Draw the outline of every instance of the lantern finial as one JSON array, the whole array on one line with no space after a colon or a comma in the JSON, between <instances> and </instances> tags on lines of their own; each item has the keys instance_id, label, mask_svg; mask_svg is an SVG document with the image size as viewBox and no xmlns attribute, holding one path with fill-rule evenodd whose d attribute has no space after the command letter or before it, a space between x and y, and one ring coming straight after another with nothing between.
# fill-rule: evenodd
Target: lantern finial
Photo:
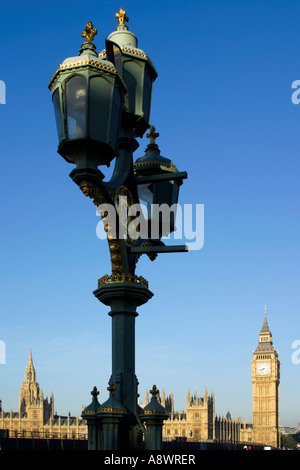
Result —
<instances>
[{"instance_id":1,"label":"lantern finial","mask_svg":"<svg viewBox=\"0 0 300 470\"><path fill-rule=\"evenodd\" d=\"M114 385L112 381L110 381L109 386L107 389L110 393L110 394L112 397L117 389Z\"/></svg>"},{"instance_id":2,"label":"lantern finial","mask_svg":"<svg viewBox=\"0 0 300 470\"><path fill-rule=\"evenodd\" d=\"M159 394L159 391L156 386L157 385L153 385L152 390L151 388L150 392L152 395L152 397L156 399Z\"/></svg>"},{"instance_id":3,"label":"lantern finial","mask_svg":"<svg viewBox=\"0 0 300 470\"><path fill-rule=\"evenodd\" d=\"M124 26L128 27L124 23L129 21L129 19L126 15L126 11L122 8L120 8L119 12L115 14L115 15L119 22L119 26Z\"/></svg>"},{"instance_id":4,"label":"lantern finial","mask_svg":"<svg viewBox=\"0 0 300 470\"><path fill-rule=\"evenodd\" d=\"M97 29L94 29L92 22L88 22L86 25L84 30L81 35L84 38L86 38L86 42L92 45L95 35L97 35Z\"/></svg>"},{"instance_id":5,"label":"lantern finial","mask_svg":"<svg viewBox=\"0 0 300 470\"><path fill-rule=\"evenodd\" d=\"M92 392L91 390L91 394L95 400L96 399L97 399L98 394L99 396L99 391L98 391L96 386L94 386Z\"/></svg>"},{"instance_id":6,"label":"lantern finial","mask_svg":"<svg viewBox=\"0 0 300 470\"><path fill-rule=\"evenodd\" d=\"M146 133L146 137L150 139L150 144L155 144L156 142L155 143L156 138L160 137L159 136L159 133L156 133L156 128L153 126L150 127L150 131L147 135Z\"/></svg>"}]
</instances>

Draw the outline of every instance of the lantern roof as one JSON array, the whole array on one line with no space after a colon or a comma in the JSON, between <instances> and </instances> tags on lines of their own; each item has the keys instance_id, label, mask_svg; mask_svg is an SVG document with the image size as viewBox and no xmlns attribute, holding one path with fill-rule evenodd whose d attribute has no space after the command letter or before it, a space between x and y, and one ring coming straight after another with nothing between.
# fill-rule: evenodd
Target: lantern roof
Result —
<instances>
[{"instance_id":1,"label":"lantern roof","mask_svg":"<svg viewBox=\"0 0 300 470\"><path fill-rule=\"evenodd\" d=\"M143 59L148 62L152 69L155 79L157 76L157 72L153 64L147 54L143 50L138 48L138 40L135 34L131 32L126 24L130 20L126 15L126 11L122 8L115 15L118 20L118 24L115 31L114 31L108 36L108 40L113 42L117 44L121 49L123 54L134 56ZM106 50L103 50L99 55L99 57L106 57Z\"/></svg>"},{"instance_id":2,"label":"lantern roof","mask_svg":"<svg viewBox=\"0 0 300 470\"><path fill-rule=\"evenodd\" d=\"M88 22L86 25L84 30L81 35L87 41L83 42L79 51L79 55L67 58L60 65L50 80L50 85L51 85L59 73L65 70L75 69L79 67L83 67L88 66L99 69L102 69L112 73L117 74L117 71L113 63L98 56L95 44L93 42L94 37L97 33L97 31L93 26L92 22Z\"/></svg>"},{"instance_id":3,"label":"lantern roof","mask_svg":"<svg viewBox=\"0 0 300 470\"><path fill-rule=\"evenodd\" d=\"M116 28L116 30L109 35L108 39L113 41L121 47L125 47L137 49L138 43L137 37L130 31L129 31L128 27L125 23L129 21L129 19L126 15L126 11L122 8L115 15L118 20L119 24Z\"/></svg>"},{"instance_id":4,"label":"lantern roof","mask_svg":"<svg viewBox=\"0 0 300 470\"><path fill-rule=\"evenodd\" d=\"M162 415L167 415L165 408L160 404L157 398L159 394L159 390L157 388L154 384L150 392L152 395L152 397L149 404L142 410L141 414L146 415L157 415L155 414Z\"/></svg>"},{"instance_id":5,"label":"lantern roof","mask_svg":"<svg viewBox=\"0 0 300 470\"><path fill-rule=\"evenodd\" d=\"M98 399L99 392L95 386L91 392L92 397L93 396L92 402L85 408L82 414L82 416L87 417L90 415L95 415L98 408L101 406L98 400Z\"/></svg>"},{"instance_id":6,"label":"lantern roof","mask_svg":"<svg viewBox=\"0 0 300 470\"><path fill-rule=\"evenodd\" d=\"M156 128L151 125L150 132L145 136L151 140L146 149L145 155L137 159L134 164L134 170L142 174L144 169L148 172L153 169L156 172L158 169L162 171L173 172L177 172L177 168L171 160L162 156L159 147L156 143L156 138L159 137L159 133L156 132Z\"/></svg>"},{"instance_id":7,"label":"lantern roof","mask_svg":"<svg viewBox=\"0 0 300 470\"><path fill-rule=\"evenodd\" d=\"M109 391L110 395L107 401L100 406L97 411L98 413L102 413L119 414L119 413L126 414L127 412L126 408L116 399L114 395L116 390L116 388L113 383L111 380L107 389Z\"/></svg>"}]
</instances>

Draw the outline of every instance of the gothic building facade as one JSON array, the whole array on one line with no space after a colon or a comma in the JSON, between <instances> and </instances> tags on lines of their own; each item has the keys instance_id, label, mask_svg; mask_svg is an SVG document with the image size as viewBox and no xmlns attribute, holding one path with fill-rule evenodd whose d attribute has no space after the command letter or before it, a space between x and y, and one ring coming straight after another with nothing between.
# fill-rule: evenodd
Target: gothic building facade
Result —
<instances>
[{"instance_id":1,"label":"gothic building facade","mask_svg":"<svg viewBox=\"0 0 300 470\"><path fill-rule=\"evenodd\" d=\"M87 428L85 422L81 417L61 416L57 416L54 412L54 397L52 393L50 399L45 398L42 390L36 379L36 372L33 363L31 348L28 363L25 373L25 378L22 383L19 395L19 409L16 413L12 411L8 412L0 411L0 429L8 431L8 435L12 437L19 437L30 438L34 437L45 438L74 439L87 439Z\"/></svg>"},{"instance_id":2,"label":"gothic building facade","mask_svg":"<svg viewBox=\"0 0 300 470\"><path fill-rule=\"evenodd\" d=\"M258 346L253 352L251 368L253 400L252 404L253 414L253 423L242 422L240 415L234 420L228 412L224 418L215 416L215 396L213 391L209 395L205 387L203 398L195 392L192 396L188 388L186 398L186 411L175 412L173 392L168 397L163 390L158 400L166 409L169 416L163 427L163 439L167 441L177 439L238 444L239 443L252 443L280 447L279 418L279 397L280 363L278 355L273 346L272 335L268 325L265 311L264 321L259 334ZM0 429L8 430L10 436L55 438L62 439L87 439L87 428L85 420L80 417L62 416L56 415L54 411L54 397L52 393L49 399L45 397L38 383L30 349L29 358L19 396L19 411L4 412L0 407ZM146 391L145 404L139 406L146 406L149 402L149 395Z\"/></svg>"},{"instance_id":3,"label":"gothic building facade","mask_svg":"<svg viewBox=\"0 0 300 470\"><path fill-rule=\"evenodd\" d=\"M159 398L160 403L164 406L169 414L168 420L164 421L163 432L163 440L170 441L180 439L180 440L214 442L235 444L246 443L253 443L253 428L252 423L242 422L239 414L235 421L228 411L225 417L219 417L215 416L215 398L213 390L209 396L205 387L203 397L199 397L196 391L192 396L188 388L186 399L186 411L174 411L174 397L172 392L166 398L164 390ZM145 397L145 404L140 406L146 406L149 402L149 394L147 390Z\"/></svg>"}]
</instances>

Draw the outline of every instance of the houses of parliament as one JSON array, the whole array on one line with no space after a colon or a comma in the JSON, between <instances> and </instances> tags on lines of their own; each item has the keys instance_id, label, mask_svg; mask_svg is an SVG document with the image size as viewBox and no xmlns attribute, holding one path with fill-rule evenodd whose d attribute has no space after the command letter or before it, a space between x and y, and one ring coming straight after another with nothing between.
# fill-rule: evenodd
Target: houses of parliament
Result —
<instances>
[{"instance_id":1,"label":"houses of parliament","mask_svg":"<svg viewBox=\"0 0 300 470\"><path fill-rule=\"evenodd\" d=\"M256 444L280 447L279 418L279 399L280 361L277 353L274 348L272 337L268 324L265 310L264 320L259 335L257 348L253 351L251 366L252 388L252 401L253 423L244 423L239 415L234 421L228 412L226 416L221 418L215 415L215 396L213 390L210 395L205 388L203 397L199 397L196 392L192 396L188 388L186 398L186 411L176 412L174 408L174 398L172 392L168 397L163 390L159 398L169 415L163 426L163 440L170 441L178 439L184 439L188 441L200 441L239 444ZM50 399L45 398L37 380L30 348L28 364L25 373L25 379L21 386L19 397L19 410L15 412L0 410L0 429L7 431L10 437L33 437L59 439L87 439L87 426L85 421L82 417L58 416L54 411L54 397L52 393ZM149 395L146 391L144 407L149 403Z\"/></svg>"}]
</instances>

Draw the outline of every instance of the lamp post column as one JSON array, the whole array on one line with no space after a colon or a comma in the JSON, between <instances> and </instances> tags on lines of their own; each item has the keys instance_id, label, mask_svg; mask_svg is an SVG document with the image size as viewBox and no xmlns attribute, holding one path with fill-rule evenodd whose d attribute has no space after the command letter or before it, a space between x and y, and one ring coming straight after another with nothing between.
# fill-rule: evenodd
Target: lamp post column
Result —
<instances>
[{"instance_id":1,"label":"lamp post column","mask_svg":"<svg viewBox=\"0 0 300 470\"><path fill-rule=\"evenodd\" d=\"M139 423L137 398L138 394L137 390L138 384L135 372L135 317L138 315L136 311L137 307L146 303L153 295L148 289L145 281L140 282L137 276L127 276L123 274L120 277L121 282L105 282L93 293L102 303L109 306L111 310L109 314L112 318L112 372L111 379L116 388L115 394L116 400L122 404L126 409L127 413L122 425L122 438L121 447L124 449L139 449L138 435L141 427ZM134 280L128 282L126 278Z\"/></svg>"}]
</instances>

